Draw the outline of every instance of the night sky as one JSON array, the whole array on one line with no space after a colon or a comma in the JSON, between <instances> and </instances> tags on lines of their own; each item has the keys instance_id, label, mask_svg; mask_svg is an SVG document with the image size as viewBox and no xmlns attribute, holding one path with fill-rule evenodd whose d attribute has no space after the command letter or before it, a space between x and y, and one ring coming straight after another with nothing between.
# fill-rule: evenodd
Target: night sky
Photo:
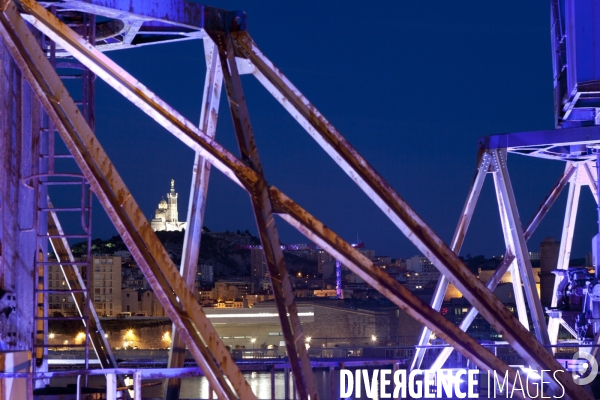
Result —
<instances>
[{"instance_id":1,"label":"night sky","mask_svg":"<svg viewBox=\"0 0 600 400\"><path fill-rule=\"evenodd\" d=\"M475 171L478 137L498 133L554 128L552 69L549 26L549 2L403 1L388 2L328 1L286 2L266 0L251 2L215 0L211 5L226 9L242 9L248 14L249 32L261 49L381 174L446 243L450 241ZM266 178L349 242L363 241L379 255L410 258L417 250L251 75L242 78ZM97 135L148 219L152 219L158 200L168 192L170 179L175 178L181 221L186 215L194 153L100 80L97 84ZM199 119L205 67L201 40L106 53L114 60L194 123ZM204 224L214 231L256 230L248 195L213 168ZM562 163L510 155L509 167L523 223L527 222L565 167ZM491 176L488 177L461 255L497 255L505 252ZM572 256L583 257L590 249L590 241L597 227L595 207L588 189L584 187ZM532 252L546 236L560 238L566 191L528 244ZM217 140L238 156L226 98L223 92ZM116 232L96 202L94 237L108 238ZM282 220L277 221L283 243L303 243L307 240Z\"/></svg>"}]
</instances>

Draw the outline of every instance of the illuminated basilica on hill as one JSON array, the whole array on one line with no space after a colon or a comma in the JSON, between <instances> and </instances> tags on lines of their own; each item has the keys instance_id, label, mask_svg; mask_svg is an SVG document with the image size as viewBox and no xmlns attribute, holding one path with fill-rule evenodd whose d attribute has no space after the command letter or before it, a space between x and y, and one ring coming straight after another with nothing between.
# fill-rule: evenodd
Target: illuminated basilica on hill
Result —
<instances>
[{"instance_id":1,"label":"illuminated basilica on hill","mask_svg":"<svg viewBox=\"0 0 600 400\"><path fill-rule=\"evenodd\" d=\"M155 218L151 220L151 228L155 231L183 231L186 227L186 222L178 222L178 214L177 203L178 195L175 191L173 178L171 181L171 188L169 193L167 193L167 201L163 198L161 199L155 212Z\"/></svg>"}]
</instances>

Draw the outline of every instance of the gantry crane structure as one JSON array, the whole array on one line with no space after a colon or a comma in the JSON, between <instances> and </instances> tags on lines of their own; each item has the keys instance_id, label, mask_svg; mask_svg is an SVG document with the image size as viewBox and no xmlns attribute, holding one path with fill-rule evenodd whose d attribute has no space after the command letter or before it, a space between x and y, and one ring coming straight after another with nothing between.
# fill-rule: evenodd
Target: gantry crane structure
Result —
<instances>
[{"instance_id":1,"label":"gantry crane structure","mask_svg":"<svg viewBox=\"0 0 600 400\"><path fill-rule=\"evenodd\" d=\"M562 369L546 346L546 336L540 337L541 319L535 337L457 257L459 239L447 246L394 190L261 51L248 32L246 14L238 11L226 11L185 1L107 0L37 2L33 0L0 0L0 55L2 62L0 121L0 158L2 273L0 308L10 309L0 327L7 352L20 350L34 353L33 370L7 377L28 377L28 397L36 382L53 376L46 369L43 339L47 333L46 280L47 250L51 247L73 295L80 298L80 318L89 324L89 339L107 372L119 373L108 346L102 344L102 329L91 315L89 297L68 246L69 235L60 229L59 207L52 204L52 193L44 189L46 181L77 181L83 192L79 212L88 216L87 187L93 192L132 254L173 323L173 341L168 367L181 367L186 346L220 399L252 399L256 397L194 296L193 289L210 168L216 168L249 194L269 273L297 393L300 399L319 399L278 234L275 215L316 243L421 324L484 370L495 370L515 383L517 372L454 324L399 283L267 180L263 173L240 77L245 74L253 75L400 230L420 250L530 366L542 370ZM102 80L196 152L182 261L179 267L173 263L95 135L93 120L93 77ZM191 123L102 52L171 41L192 39L203 40L207 70L199 125ZM240 152L237 157L214 140L222 86L225 90ZM80 173L59 180L48 162L54 156L51 135L60 139ZM75 68L89 75L83 101L74 101L61 79L60 68ZM505 149L486 148L481 157L481 171L491 169L507 184ZM591 399L590 395L568 375L562 373L549 383L551 390L564 391L568 399ZM167 372L166 398L178 398L179 379ZM107 379L107 388L116 390L115 378ZM509 184L503 198L511 199ZM139 373L133 386L139 388ZM515 212L506 218L519 219Z\"/></svg>"},{"instance_id":2,"label":"gantry crane structure","mask_svg":"<svg viewBox=\"0 0 600 400\"><path fill-rule=\"evenodd\" d=\"M599 196L598 178L600 169L600 67L600 49L597 45L600 35L600 22L594 15L599 11L597 2L586 0L551 0L551 37L553 66L555 130L522 132L482 137L479 141L477 169L451 244L452 251L459 253L486 176L492 174L506 249L505 257L486 286L493 291L507 272L511 274L518 317L524 327L533 326L534 333L539 342L556 350L559 329L562 325L574 338L582 350L596 357L600 340L600 283L600 267L598 263L600 255L600 234L592 239L593 264L596 274L589 274L585 268L568 269L579 199L582 186L588 186L597 204ZM544 310L536 290L535 279L526 243L567 185L568 194L554 283L552 304ZM507 153L565 162L565 170L526 226L521 223L507 165ZM430 342L431 331L426 327L422 330L411 368L418 368L422 365L427 346ZM431 304L432 308L439 311L450 280L443 275L437 285ZM429 367L434 369L443 367L453 349L448 347L439 352ZM466 332L479 311L474 307L468 311L459 325Z\"/></svg>"}]
</instances>

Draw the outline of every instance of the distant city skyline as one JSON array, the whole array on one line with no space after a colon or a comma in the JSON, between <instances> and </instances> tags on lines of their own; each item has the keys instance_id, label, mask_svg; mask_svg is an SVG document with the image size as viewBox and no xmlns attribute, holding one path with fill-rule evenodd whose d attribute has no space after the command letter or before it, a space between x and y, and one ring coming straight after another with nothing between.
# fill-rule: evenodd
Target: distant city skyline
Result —
<instances>
[{"instance_id":1,"label":"distant city skyline","mask_svg":"<svg viewBox=\"0 0 600 400\"><path fill-rule=\"evenodd\" d=\"M545 4L451 4L439 1L435 5L414 3L387 4L385 14L396 16L383 23L381 13L364 13L364 5L357 2L284 4L272 1L249 4L241 1L223 0L210 4L225 9L243 9L248 15L249 31L264 52L361 153L446 243L450 241L475 170L478 137L496 133L553 128L552 69L550 47L549 7ZM357 235L379 254L395 257L420 253L271 97L250 77L243 77L244 88L267 181L276 186L351 243ZM97 80L97 135L149 221L169 179L177 180L181 220L186 216L194 153L105 85ZM188 41L106 54L190 120L198 122L205 68L201 41ZM216 170L211 175L204 225L215 231L246 229L257 235L248 196ZM563 163L509 156L509 168L523 224L527 222L565 167ZM505 252L492 183L486 182L461 254L499 255ZM597 230L595 206L589 193L583 193L572 254L576 259L590 252L590 241ZM533 252L547 235L559 239L566 196L565 192L528 243ZM216 140L237 155L237 148L224 92ZM106 238L116 233L96 202L95 207L94 237ZM307 241L300 234L277 218L283 243ZM378 30L363 29L360 34L348 38L348 26L379 26ZM400 48L381 38L402 38Z\"/></svg>"}]
</instances>

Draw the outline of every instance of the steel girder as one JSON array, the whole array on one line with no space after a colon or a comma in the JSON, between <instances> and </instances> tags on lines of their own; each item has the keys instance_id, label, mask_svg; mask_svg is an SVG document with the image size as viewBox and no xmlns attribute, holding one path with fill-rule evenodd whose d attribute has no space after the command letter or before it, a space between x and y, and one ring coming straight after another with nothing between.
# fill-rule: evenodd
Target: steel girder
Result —
<instances>
[{"instance_id":1,"label":"steel girder","mask_svg":"<svg viewBox=\"0 0 600 400\"><path fill-rule=\"evenodd\" d=\"M96 42L96 47L102 51L110 51L178 41L201 39L207 36L205 29L220 29L224 27L231 29L234 24L241 29L245 29L246 23L246 15L240 11L228 11L205 5L182 0L157 1L137 0L60 0L38 2L45 7L54 7L58 13L65 12L69 13L76 12L100 16L104 21L97 25L100 34ZM66 57L70 55L63 49L59 49L58 57Z\"/></svg>"},{"instance_id":2,"label":"steel girder","mask_svg":"<svg viewBox=\"0 0 600 400\"><path fill-rule=\"evenodd\" d=\"M268 269L275 302L278 311L281 327L296 388L300 399L320 399L310 361L289 275L287 270L276 224L274 219L272 206L267 184L265 180L245 99L236 60L231 35L216 33L211 31L209 33L219 48L219 54L234 127L241 156L241 160L255 172L258 178L249 194Z\"/></svg>"},{"instance_id":3,"label":"steel girder","mask_svg":"<svg viewBox=\"0 0 600 400\"><path fill-rule=\"evenodd\" d=\"M396 224L434 263L467 298L513 346L528 363L543 369L561 369L559 365L486 288L474 276L410 208L310 104L261 54L245 33L231 35L238 50L249 44L251 51L247 55L261 74L274 82L269 86L276 88L278 101L294 103L289 107L293 114L317 140L360 185ZM260 179L252 169L247 167L170 108L153 94L92 47L78 40L76 35L34 2L25 0L18 2L36 18L34 25L60 44L89 68L196 151L200 153L235 182L252 192L255 185ZM434 316L439 314L433 312L432 320L424 320L421 311L414 317L427 324L442 337L447 336L450 331L458 340L455 345L468 342L468 336L458 329L446 327ZM497 364L497 359L480 347L475 346L470 354L479 366L482 362L493 363L502 371L505 366ZM560 381L571 398L588 398L584 391L568 378L561 377ZM128 192L120 191L120 195L125 194L123 208L132 211L133 200ZM180 279L177 289L185 286L180 276L175 277L163 270L172 280ZM410 308L416 310L420 307L430 310L425 304L411 303ZM134 218L147 223L139 213L133 213ZM316 221L307 220L305 228L316 225ZM383 282L386 276L376 276L375 282ZM155 283L151 269L144 269ZM338 239L333 242L340 247L344 242ZM469 353L468 345L460 350ZM133 241L127 240L128 245L134 245ZM120 190L125 186L120 182Z\"/></svg>"},{"instance_id":4,"label":"steel girder","mask_svg":"<svg viewBox=\"0 0 600 400\"><path fill-rule=\"evenodd\" d=\"M575 169L569 164L566 170L548 194L526 227L524 233L525 240L528 241L531 236L535 231L573 175ZM494 273L487 284L488 290L494 291L516 257L507 251L504 256L503 260ZM453 350L450 346L443 349L432 364L431 369L441 369ZM478 313L477 308L471 307L458 326L465 332L475 319ZM441 296L436 291L435 296ZM415 367L420 367L420 364Z\"/></svg>"}]
</instances>

